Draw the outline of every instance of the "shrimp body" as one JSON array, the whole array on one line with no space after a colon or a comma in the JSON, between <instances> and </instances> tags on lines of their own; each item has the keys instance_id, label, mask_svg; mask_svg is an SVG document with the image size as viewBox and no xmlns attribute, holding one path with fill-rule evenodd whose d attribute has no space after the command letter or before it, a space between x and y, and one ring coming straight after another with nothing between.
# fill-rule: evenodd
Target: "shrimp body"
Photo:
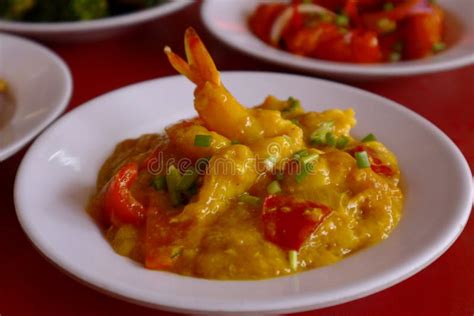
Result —
<instances>
[{"instance_id":1,"label":"shrimp body","mask_svg":"<svg viewBox=\"0 0 474 316\"><path fill-rule=\"evenodd\" d=\"M242 143L251 143L263 138L264 132L262 125L255 117L251 111L240 104L224 86L207 82L200 86L196 87L194 105L200 117L208 128L217 132L225 136L230 139L238 141Z\"/></svg>"},{"instance_id":2,"label":"shrimp body","mask_svg":"<svg viewBox=\"0 0 474 316\"><path fill-rule=\"evenodd\" d=\"M167 128L166 131L171 143L175 145L179 151L187 157L196 160L198 159L212 156L222 149L230 145L231 143L229 139L215 132L210 131L200 123L203 123L198 120L194 120L190 121L182 121ZM194 145L195 137L198 135L209 135L212 140L208 147L198 147Z\"/></svg>"},{"instance_id":3,"label":"shrimp body","mask_svg":"<svg viewBox=\"0 0 474 316\"><path fill-rule=\"evenodd\" d=\"M185 49L187 62L173 52L169 47L165 47L165 52L172 66L191 81L196 84L194 104L199 117L207 128L232 140L248 146L255 150L257 158L266 160L270 155L275 162L287 157L293 152L304 146L302 129L283 117L279 111L259 108L251 109L244 106L222 85L219 73L210 55L197 34L192 28L187 28L185 35ZM279 152L269 152L269 146L276 148Z\"/></svg>"}]
</instances>

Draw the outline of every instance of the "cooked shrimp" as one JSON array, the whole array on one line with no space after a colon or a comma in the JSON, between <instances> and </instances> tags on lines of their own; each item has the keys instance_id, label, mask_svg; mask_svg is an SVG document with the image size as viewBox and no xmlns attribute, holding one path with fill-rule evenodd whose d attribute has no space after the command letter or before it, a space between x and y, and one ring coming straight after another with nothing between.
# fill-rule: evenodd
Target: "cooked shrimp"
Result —
<instances>
[{"instance_id":1,"label":"cooked shrimp","mask_svg":"<svg viewBox=\"0 0 474 316\"><path fill-rule=\"evenodd\" d=\"M185 50L187 58L187 62L177 55L173 53L169 47L165 47L165 52L172 66L180 73L196 84L194 105L200 117L208 128L233 140L237 140L243 142L254 141L263 137L263 132L259 124L251 114L248 109L241 105L225 88L221 83L219 73L212 59L207 50L193 28L187 28L185 35Z\"/></svg>"},{"instance_id":2,"label":"cooked shrimp","mask_svg":"<svg viewBox=\"0 0 474 316\"><path fill-rule=\"evenodd\" d=\"M191 252L200 242L206 232L206 227L214 222L222 212L228 210L228 206L231 201L249 189L256 179L257 175L254 165L254 156L252 152L247 146L239 145L233 145L217 152L209 162L208 174L204 178L204 182L195 201L185 206L182 212L175 216L170 217L158 215L156 222L149 223L155 226L155 230L159 226L160 233L152 235L153 246L151 252L147 255L146 262L147 267L155 269L168 268L173 265L173 252L177 249L183 249Z\"/></svg>"},{"instance_id":3,"label":"cooked shrimp","mask_svg":"<svg viewBox=\"0 0 474 316\"><path fill-rule=\"evenodd\" d=\"M208 169L207 174L204 178L204 183L200 190L196 201L186 206L182 212L173 221L182 221L194 219L201 222L206 220L216 214L221 210L225 209L230 201L248 190L254 182L257 176L254 166L254 155L250 149L246 146L240 145L234 145L220 151L211 158Z\"/></svg>"},{"instance_id":4,"label":"cooked shrimp","mask_svg":"<svg viewBox=\"0 0 474 316\"><path fill-rule=\"evenodd\" d=\"M222 85L219 73L210 55L194 29L188 28L185 34L185 49L187 62L177 55L167 46L164 50L172 66L179 72L196 84L194 104L197 111L205 126L209 129L228 138L249 146L256 151L257 159L266 159L270 157L276 162L287 157L293 152L299 149L304 145L303 138L303 131L296 125L281 116L280 111L270 110L261 108L255 109L250 109L240 104L230 92ZM270 146L274 147L272 151L268 150Z\"/></svg>"},{"instance_id":5,"label":"cooked shrimp","mask_svg":"<svg viewBox=\"0 0 474 316\"><path fill-rule=\"evenodd\" d=\"M197 119L192 121L184 121L166 128L166 132L170 140L178 149L182 153L187 157L194 159L209 157L213 155L222 148L229 146L232 142L225 137L215 132L210 131L202 125L198 124ZM210 135L212 140L209 146L205 147L198 147L194 145L196 135Z\"/></svg>"}]
</instances>

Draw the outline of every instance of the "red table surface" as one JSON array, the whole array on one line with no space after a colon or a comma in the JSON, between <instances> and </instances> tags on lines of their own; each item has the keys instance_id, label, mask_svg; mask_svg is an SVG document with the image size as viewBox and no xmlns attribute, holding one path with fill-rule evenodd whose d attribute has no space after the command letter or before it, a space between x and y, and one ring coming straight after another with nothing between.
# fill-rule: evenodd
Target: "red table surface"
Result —
<instances>
[{"instance_id":1,"label":"red table surface","mask_svg":"<svg viewBox=\"0 0 474 316\"><path fill-rule=\"evenodd\" d=\"M183 32L187 26L194 26L208 47L221 70L255 70L285 72L292 71L247 56L222 44L204 28L199 14L200 4L194 4L177 13L142 27L134 32L114 39L91 43L65 44L48 44L69 64L74 80L74 92L68 111L93 98L107 92L136 82L175 74L162 53L164 44L172 46L179 54L183 52ZM2 254L0 264L0 315L172 315L171 313L149 309L121 301L99 293L71 279L48 262L34 249L18 223L13 200L14 178L26 149L0 164L0 250ZM376 294L344 304L315 311L304 312L300 315L474 315L474 225L471 219L459 238L449 250L430 266L409 279ZM417 112L438 126L460 147L472 170L474 166L474 66L447 72L401 79L350 83L356 86L394 100Z\"/></svg>"}]
</instances>

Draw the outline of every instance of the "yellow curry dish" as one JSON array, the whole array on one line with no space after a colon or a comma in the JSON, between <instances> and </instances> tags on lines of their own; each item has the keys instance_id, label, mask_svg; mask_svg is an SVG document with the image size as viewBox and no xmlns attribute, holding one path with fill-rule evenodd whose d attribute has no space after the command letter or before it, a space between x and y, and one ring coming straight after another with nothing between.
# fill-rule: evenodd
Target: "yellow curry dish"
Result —
<instances>
[{"instance_id":1,"label":"yellow curry dish","mask_svg":"<svg viewBox=\"0 0 474 316\"><path fill-rule=\"evenodd\" d=\"M290 274L334 263L359 250L387 238L399 222L402 210L403 196L399 183L400 172L395 155L371 134L358 141L349 134L356 123L354 110L333 109L320 112L306 112L296 95L282 101L270 95L261 104L251 108L241 105L223 85L213 60L193 28L188 28L185 34L186 62L166 46L165 52L172 66L196 85L193 102L198 116L172 124L161 134L150 134L120 142L99 171L96 192L89 201L88 211L104 230L105 237L117 253L142 263L147 269L162 270L199 278L227 280L263 279Z\"/></svg>"}]
</instances>

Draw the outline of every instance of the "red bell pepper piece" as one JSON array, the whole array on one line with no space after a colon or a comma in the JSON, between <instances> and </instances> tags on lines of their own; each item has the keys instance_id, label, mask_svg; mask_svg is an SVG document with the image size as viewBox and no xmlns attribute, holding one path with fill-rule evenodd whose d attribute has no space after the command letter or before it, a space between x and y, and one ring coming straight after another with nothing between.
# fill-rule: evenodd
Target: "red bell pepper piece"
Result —
<instances>
[{"instance_id":1,"label":"red bell pepper piece","mask_svg":"<svg viewBox=\"0 0 474 316\"><path fill-rule=\"evenodd\" d=\"M129 224L138 225L142 223L145 218L145 211L143 205L134 198L130 192L130 188L137 179L138 173L138 167L136 163L128 163L124 165L110 181L104 195L104 211L107 217L114 225Z\"/></svg>"},{"instance_id":2,"label":"red bell pepper piece","mask_svg":"<svg viewBox=\"0 0 474 316\"><path fill-rule=\"evenodd\" d=\"M288 249L298 250L309 236L318 228L323 221L331 212L330 208L322 204L310 201L298 199L291 196L277 195L279 196L268 196L265 200L263 206L262 219L265 237L270 241L283 248Z\"/></svg>"},{"instance_id":3,"label":"red bell pepper piece","mask_svg":"<svg viewBox=\"0 0 474 316\"><path fill-rule=\"evenodd\" d=\"M413 15L406 19L403 31L404 43L404 55L409 59L422 58L433 54L433 45L442 41L442 37L444 17L443 11L438 6L432 6L432 12Z\"/></svg>"},{"instance_id":4,"label":"red bell pepper piece","mask_svg":"<svg viewBox=\"0 0 474 316\"><path fill-rule=\"evenodd\" d=\"M318 58L337 61L347 62L368 63L372 63L381 61L382 55L376 34L374 32L361 30L355 30L347 34L340 33L336 36L327 34L322 35L319 44L315 49L314 56ZM333 27L337 29L334 25Z\"/></svg>"},{"instance_id":5,"label":"red bell pepper piece","mask_svg":"<svg viewBox=\"0 0 474 316\"><path fill-rule=\"evenodd\" d=\"M378 39L376 34L372 32L368 31L360 30L356 30L352 32L352 38L351 45L353 56L353 61L360 63L369 63L380 62L382 58L382 54Z\"/></svg>"}]
</instances>

